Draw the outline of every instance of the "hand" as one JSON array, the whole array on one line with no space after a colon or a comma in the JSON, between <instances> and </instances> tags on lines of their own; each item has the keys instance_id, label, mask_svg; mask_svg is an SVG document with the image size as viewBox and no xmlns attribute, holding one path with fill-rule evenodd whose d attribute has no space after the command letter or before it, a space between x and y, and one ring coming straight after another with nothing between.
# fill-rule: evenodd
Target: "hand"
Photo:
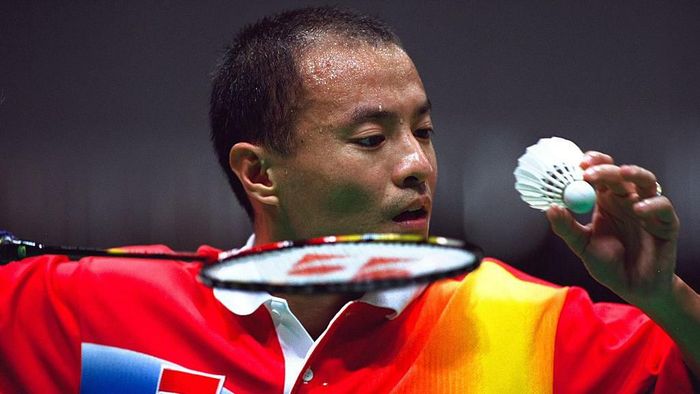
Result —
<instances>
[{"instance_id":1,"label":"hand","mask_svg":"<svg viewBox=\"0 0 700 394\"><path fill-rule=\"evenodd\" d=\"M627 301L642 308L668 296L671 292L675 274L679 220L669 199L657 194L656 175L645 169L632 165L616 166L610 156L597 152L587 152L581 166L585 169L584 178L596 188L597 199L591 222L585 226L577 222L569 211L560 207L552 207L547 212L547 217L553 229L583 261L590 274L598 281Z\"/></svg>"}]
</instances>

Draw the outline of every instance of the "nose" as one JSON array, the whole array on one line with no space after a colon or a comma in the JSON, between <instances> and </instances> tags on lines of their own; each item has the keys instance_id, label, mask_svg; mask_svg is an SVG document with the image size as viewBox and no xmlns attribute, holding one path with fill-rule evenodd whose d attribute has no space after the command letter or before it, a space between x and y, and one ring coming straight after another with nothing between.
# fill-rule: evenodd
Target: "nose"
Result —
<instances>
[{"instance_id":1,"label":"nose","mask_svg":"<svg viewBox=\"0 0 700 394\"><path fill-rule=\"evenodd\" d=\"M434 151L431 144L419 141L412 133L407 133L408 135L402 141L398 162L394 169L392 176L394 184L401 188L420 188L425 187L425 182L435 171Z\"/></svg>"}]
</instances>

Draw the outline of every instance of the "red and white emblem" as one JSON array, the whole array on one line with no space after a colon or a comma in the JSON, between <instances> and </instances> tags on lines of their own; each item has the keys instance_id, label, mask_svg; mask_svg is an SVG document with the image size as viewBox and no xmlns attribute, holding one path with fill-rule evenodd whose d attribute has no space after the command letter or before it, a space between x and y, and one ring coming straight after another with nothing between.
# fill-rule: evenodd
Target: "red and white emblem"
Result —
<instances>
[{"instance_id":1,"label":"red and white emblem","mask_svg":"<svg viewBox=\"0 0 700 394\"><path fill-rule=\"evenodd\" d=\"M308 253L304 255L289 269L288 274L298 276L324 275L342 272L342 275L353 280L360 281L387 278L394 278L407 277L411 276L410 265L418 260L413 258L401 257L373 256L360 258L352 256L329 254Z\"/></svg>"},{"instance_id":2,"label":"red and white emblem","mask_svg":"<svg viewBox=\"0 0 700 394\"><path fill-rule=\"evenodd\" d=\"M225 376L210 374L178 367L162 365L158 385L158 389L157 394L170 394L174 393L183 394L219 394L223 387Z\"/></svg>"}]
</instances>

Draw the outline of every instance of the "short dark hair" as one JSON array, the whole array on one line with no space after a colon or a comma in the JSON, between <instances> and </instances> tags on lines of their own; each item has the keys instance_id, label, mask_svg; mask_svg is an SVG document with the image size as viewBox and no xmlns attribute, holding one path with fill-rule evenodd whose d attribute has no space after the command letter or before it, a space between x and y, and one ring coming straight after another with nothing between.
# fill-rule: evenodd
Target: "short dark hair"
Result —
<instances>
[{"instance_id":1,"label":"short dark hair","mask_svg":"<svg viewBox=\"0 0 700 394\"><path fill-rule=\"evenodd\" d=\"M288 11L266 18L243 28L228 47L214 73L210 105L211 138L219 161L237 198L253 221L254 217L252 206L236 174L231 171L229 164L229 152L233 145L243 141L257 144L283 155L292 154L295 148L293 129L301 105L303 88L301 76L297 68L297 61L302 54L304 46L313 40L328 35L335 35L341 38L369 43L373 45L390 44L401 45L397 36L387 25L375 18L344 9L329 7L312 7Z\"/></svg>"}]
</instances>

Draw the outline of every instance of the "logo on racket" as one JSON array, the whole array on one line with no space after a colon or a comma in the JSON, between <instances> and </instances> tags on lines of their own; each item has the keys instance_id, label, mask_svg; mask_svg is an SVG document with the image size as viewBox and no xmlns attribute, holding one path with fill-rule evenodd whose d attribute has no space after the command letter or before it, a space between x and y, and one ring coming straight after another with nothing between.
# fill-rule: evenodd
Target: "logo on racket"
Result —
<instances>
[{"instance_id":1,"label":"logo on racket","mask_svg":"<svg viewBox=\"0 0 700 394\"><path fill-rule=\"evenodd\" d=\"M372 257L362 266L352 279L354 281L361 281L392 278L403 278L410 277L412 272L405 268L404 268L408 263L416 261L416 259L409 258L387 257Z\"/></svg>"},{"instance_id":2,"label":"logo on racket","mask_svg":"<svg viewBox=\"0 0 700 394\"><path fill-rule=\"evenodd\" d=\"M361 281L392 278L403 278L412 276L412 272L405 267L411 263L418 260L409 258L379 256L366 258L359 260L350 256L330 254L318 254L313 253L306 254L294 264L288 272L289 275L303 276L320 275L335 273L341 271L348 271L348 276L354 271L351 281Z\"/></svg>"},{"instance_id":3,"label":"logo on racket","mask_svg":"<svg viewBox=\"0 0 700 394\"><path fill-rule=\"evenodd\" d=\"M298 275L302 276L315 275L321 275L344 270L346 266L337 264L330 264L330 260L342 259L348 256L343 255L323 254L315 254L313 253L304 255L301 259L294 264L287 274L292 275Z\"/></svg>"}]
</instances>

